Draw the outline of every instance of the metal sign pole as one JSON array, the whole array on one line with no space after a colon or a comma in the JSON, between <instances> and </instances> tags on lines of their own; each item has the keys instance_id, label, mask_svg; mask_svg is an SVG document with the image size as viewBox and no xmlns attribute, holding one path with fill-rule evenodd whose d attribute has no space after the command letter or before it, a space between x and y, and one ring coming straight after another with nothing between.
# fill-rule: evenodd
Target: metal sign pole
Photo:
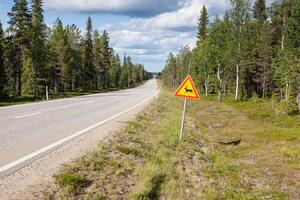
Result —
<instances>
[{"instance_id":1,"label":"metal sign pole","mask_svg":"<svg viewBox=\"0 0 300 200\"><path fill-rule=\"evenodd\" d=\"M181 127L180 136L180 140L181 140L183 136L184 126L185 118L187 103L187 98L185 98L183 111L182 118Z\"/></svg>"},{"instance_id":2,"label":"metal sign pole","mask_svg":"<svg viewBox=\"0 0 300 200\"><path fill-rule=\"evenodd\" d=\"M182 140L184 129L184 125L186 112L187 102L187 98L185 98L184 103L184 105L182 117L181 127L180 136L180 140ZM191 59L189 60L188 71L188 76L190 73L191 63Z\"/></svg>"}]
</instances>

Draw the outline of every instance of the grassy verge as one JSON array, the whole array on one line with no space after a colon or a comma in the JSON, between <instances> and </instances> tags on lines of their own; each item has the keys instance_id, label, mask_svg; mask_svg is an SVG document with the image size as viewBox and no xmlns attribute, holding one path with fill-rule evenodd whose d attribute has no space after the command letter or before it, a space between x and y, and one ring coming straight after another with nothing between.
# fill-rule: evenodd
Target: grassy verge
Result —
<instances>
[{"instance_id":1,"label":"grassy verge","mask_svg":"<svg viewBox=\"0 0 300 200\"><path fill-rule=\"evenodd\" d=\"M45 198L52 199L181 199L300 199L299 187L300 169L300 120L298 115L290 118L279 116L274 117L269 111L268 102L242 102L237 104L216 102L210 98L204 98L199 102L189 102L184 140L179 142L180 117L184 100L172 97L170 92L163 90L160 100L149 107L133 121L128 122L128 125L111 139L93 152L67 165L63 171L56 175L56 185L46 193ZM231 141L240 141L236 143Z\"/></svg>"}]
</instances>

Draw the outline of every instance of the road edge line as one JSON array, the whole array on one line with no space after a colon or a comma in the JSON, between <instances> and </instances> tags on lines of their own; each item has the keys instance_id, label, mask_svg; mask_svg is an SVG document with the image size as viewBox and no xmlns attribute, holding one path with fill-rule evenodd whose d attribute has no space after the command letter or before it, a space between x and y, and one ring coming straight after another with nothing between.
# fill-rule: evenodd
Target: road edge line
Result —
<instances>
[{"instance_id":1,"label":"road edge line","mask_svg":"<svg viewBox=\"0 0 300 200\"><path fill-rule=\"evenodd\" d=\"M88 132L104 124L121 116L127 113L144 104L149 101L155 97L155 95L151 95L151 97L150 97L136 105L121 112L102 121L98 123L86 128L71 135L67 137L49 145L31 153L25 156L10 163L0 167L0 174L5 172L18 165L44 153L67 142Z\"/></svg>"}]
</instances>

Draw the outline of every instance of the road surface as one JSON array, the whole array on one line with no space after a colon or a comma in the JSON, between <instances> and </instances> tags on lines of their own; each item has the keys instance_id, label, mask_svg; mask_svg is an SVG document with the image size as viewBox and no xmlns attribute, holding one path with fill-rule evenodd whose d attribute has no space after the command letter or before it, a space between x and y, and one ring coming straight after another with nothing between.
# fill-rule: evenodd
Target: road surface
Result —
<instances>
[{"instance_id":1,"label":"road surface","mask_svg":"<svg viewBox=\"0 0 300 200\"><path fill-rule=\"evenodd\" d=\"M48 153L71 140L88 132L104 124L109 121L114 119L150 101L156 93L156 80L150 80L141 87L114 92L98 94L73 98L30 104L7 107L0 108L0 175L5 173L12 172L31 162L39 157Z\"/></svg>"}]
</instances>

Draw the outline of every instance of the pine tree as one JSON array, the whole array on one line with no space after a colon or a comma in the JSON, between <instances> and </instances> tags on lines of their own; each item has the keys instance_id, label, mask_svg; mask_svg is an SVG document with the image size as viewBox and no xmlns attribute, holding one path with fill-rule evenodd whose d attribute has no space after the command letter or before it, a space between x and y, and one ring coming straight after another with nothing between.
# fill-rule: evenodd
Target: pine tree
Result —
<instances>
[{"instance_id":1,"label":"pine tree","mask_svg":"<svg viewBox=\"0 0 300 200\"><path fill-rule=\"evenodd\" d=\"M269 8L270 18L271 23L270 26L269 30L271 33L271 43L272 47L276 48L280 45L281 45L282 30L283 26L282 22L282 18L280 14L280 9L281 5L280 2L276 1L274 2L273 2Z\"/></svg>"},{"instance_id":2,"label":"pine tree","mask_svg":"<svg viewBox=\"0 0 300 200\"><path fill-rule=\"evenodd\" d=\"M5 74L4 57L4 34L2 26L2 24L0 21L0 97L4 96L4 90L6 81L5 80L6 74Z\"/></svg>"},{"instance_id":3,"label":"pine tree","mask_svg":"<svg viewBox=\"0 0 300 200\"><path fill-rule=\"evenodd\" d=\"M39 91L37 87L41 84L45 86L46 82L46 78L48 77L48 72L46 67L47 63L47 58L46 37L46 26L44 23L43 11L42 6L42 0L33 0L32 11L32 36L31 49L32 63L34 71L34 79L35 77L34 84L34 93L37 98L38 94Z\"/></svg>"},{"instance_id":4,"label":"pine tree","mask_svg":"<svg viewBox=\"0 0 300 200\"><path fill-rule=\"evenodd\" d=\"M201 11L200 17L198 25L198 31L197 36L198 42L197 40L197 45L200 46L201 41L202 41L206 38L207 34L207 27L209 22L207 9L206 8L204 5Z\"/></svg>"},{"instance_id":5,"label":"pine tree","mask_svg":"<svg viewBox=\"0 0 300 200\"><path fill-rule=\"evenodd\" d=\"M70 26L67 26L65 30L65 34L67 39L67 59L68 79L69 90L72 91L75 89L80 87L81 72L82 64L81 46L80 42L81 38L81 34L80 29L74 24Z\"/></svg>"},{"instance_id":6,"label":"pine tree","mask_svg":"<svg viewBox=\"0 0 300 200\"><path fill-rule=\"evenodd\" d=\"M36 75L35 71L33 67L33 63L31 54L30 50L24 48L22 57L23 61L22 66L23 64L22 73L22 79L21 79L23 87L22 88L22 94L25 95L30 95L35 93L36 85Z\"/></svg>"},{"instance_id":7,"label":"pine tree","mask_svg":"<svg viewBox=\"0 0 300 200\"><path fill-rule=\"evenodd\" d=\"M30 30L31 24L31 16L28 9L26 0L14 0L15 4L11 10L12 11L7 14L10 16L10 21L8 22L10 26L8 29L8 31L11 37L13 47L10 47L15 49L12 51L14 54L9 56L13 56L14 63L12 64L15 77L14 78L16 83L17 95L21 95L22 87L21 76L22 78L22 55L24 50L29 47Z\"/></svg>"},{"instance_id":8,"label":"pine tree","mask_svg":"<svg viewBox=\"0 0 300 200\"><path fill-rule=\"evenodd\" d=\"M97 90L101 85L101 81L102 65L102 57L101 53L102 43L100 35L98 31L99 30L95 30L93 36L93 54L94 58L93 59L95 70L95 74L94 79L95 83L94 83Z\"/></svg>"},{"instance_id":9,"label":"pine tree","mask_svg":"<svg viewBox=\"0 0 300 200\"><path fill-rule=\"evenodd\" d=\"M128 74L128 81L129 87L133 87L135 83L134 80L133 65L132 60L131 62L131 58L129 55L127 58Z\"/></svg>"},{"instance_id":10,"label":"pine tree","mask_svg":"<svg viewBox=\"0 0 300 200\"><path fill-rule=\"evenodd\" d=\"M102 57L102 70L101 77L102 83L102 88L105 89L108 87L109 87L109 76L110 60L110 56L109 39L108 34L106 30L104 30L104 31L101 38L102 42L102 47L101 51Z\"/></svg>"},{"instance_id":11,"label":"pine tree","mask_svg":"<svg viewBox=\"0 0 300 200\"><path fill-rule=\"evenodd\" d=\"M299 78L300 74L300 63L299 65L300 57L300 0L291 0L291 8L286 31L287 41L287 46L288 50L290 50L294 58L297 62L293 69L292 77L290 77L290 82L291 94L291 98L293 99L300 96L300 82ZM297 101L298 105L298 109L300 110L300 103L298 99Z\"/></svg>"},{"instance_id":12,"label":"pine tree","mask_svg":"<svg viewBox=\"0 0 300 200\"><path fill-rule=\"evenodd\" d=\"M287 37L287 41L288 47L289 47L297 51L298 55L299 55L300 51L300 0L292 0L291 3L291 12L290 16L288 20L286 35Z\"/></svg>"},{"instance_id":13,"label":"pine tree","mask_svg":"<svg viewBox=\"0 0 300 200\"><path fill-rule=\"evenodd\" d=\"M267 20L266 7L266 1L264 0L256 0L255 5L254 3L253 14L254 18L258 20L259 22L263 22Z\"/></svg>"},{"instance_id":14,"label":"pine tree","mask_svg":"<svg viewBox=\"0 0 300 200\"><path fill-rule=\"evenodd\" d=\"M129 76L127 56L125 54L123 61L123 63L121 71L120 82L120 86L123 88L127 88L129 85L129 81L128 83L129 77Z\"/></svg>"},{"instance_id":15,"label":"pine tree","mask_svg":"<svg viewBox=\"0 0 300 200\"><path fill-rule=\"evenodd\" d=\"M118 88L119 87L121 72L121 62L118 54L112 56L112 65L110 71L110 77L111 77L110 79L112 82L114 86L114 87Z\"/></svg>"},{"instance_id":16,"label":"pine tree","mask_svg":"<svg viewBox=\"0 0 300 200\"><path fill-rule=\"evenodd\" d=\"M52 86L55 92L56 93L61 90L66 88L66 77L67 62L66 58L67 52L67 41L65 31L61 20L58 18L55 23L50 39L49 44L50 42L50 57L51 73L52 79L51 81L53 85Z\"/></svg>"},{"instance_id":17,"label":"pine tree","mask_svg":"<svg viewBox=\"0 0 300 200\"><path fill-rule=\"evenodd\" d=\"M266 4L265 0L256 0L253 11L255 20L256 18L255 24L256 28L253 29L258 31L257 32L255 37L257 41L256 40L255 48L253 48L255 52L255 65L253 70L252 68L253 75L252 80L256 85L255 89L256 93L260 95L262 98L266 98L268 91L268 86L271 86L270 80L271 70L271 61L272 51L271 46L272 40L268 31L270 28L269 23L266 23L267 18L266 9Z\"/></svg>"},{"instance_id":18,"label":"pine tree","mask_svg":"<svg viewBox=\"0 0 300 200\"><path fill-rule=\"evenodd\" d=\"M92 21L91 17L88 17L87 25L86 30L88 32L86 32L84 48L84 87L87 89L91 89L95 87L94 84L94 77L95 71L93 62L93 45L92 34L93 32Z\"/></svg>"}]
</instances>

